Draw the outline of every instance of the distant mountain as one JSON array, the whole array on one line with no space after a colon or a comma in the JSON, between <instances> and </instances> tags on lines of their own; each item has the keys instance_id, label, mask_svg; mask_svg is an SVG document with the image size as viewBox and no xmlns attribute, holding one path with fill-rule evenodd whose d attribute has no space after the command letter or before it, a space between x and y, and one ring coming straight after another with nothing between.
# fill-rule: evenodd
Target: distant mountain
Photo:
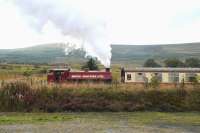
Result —
<instances>
[{"instance_id":1,"label":"distant mountain","mask_svg":"<svg viewBox=\"0 0 200 133\"><path fill-rule=\"evenodd\" d=\"M112 62L115 63L120 63L120 64L129 62L131 64L143 64L146 59L152 58L157 60L160 62L168 58L177 58L183 60L186 58L193 57L195 57L200 58L200 43L185 43L183 44L175 44L157 45L113 45L112 53L113 55Z\"/></svg>"},{"instance_id":2,"label":"distant mountain","mask_svg":"<svg viewBox=\"0 0 200 133\"><path fill-rule=\"evenodd\" d=\"M132 64L139 65L143 64L145 60L149 58L153 58L159 61L161 61L167 58L175 58L184 59L190 57L195 57L199 58L200 56L200 43L187 43L183 44L179 44L157 45L112 45L112 63L115 64ZM45 45L40 45L32 47L8 50L0 49L0 62L17 63L56 63L63 62L71 64L69 63L81 63L85 61L85 52L81 49L75 49L67 55L65 53L65 48L68 48L68 45L62 44L47 44Z\"/></svg>"},{"instance_id":3,"label":"distant mountain","mask_svg":"<svg viewBox=\"0 0 200 133\"><path fill-rule=\"evenodd\" d=\"M67 48L69 46L65 44L47 44L45 45L39 45L31 47L26 48L12 49L0 49L0 60L1 62L14 63L51 63L70 62L78 62L86 59L83 57L85 56L85 52L84 51L80 49L72 50L73 51L67 54L69 55L66 55L65 48ZM69 48L72 49L72 47Z\"/></svg>"}]
</instances>

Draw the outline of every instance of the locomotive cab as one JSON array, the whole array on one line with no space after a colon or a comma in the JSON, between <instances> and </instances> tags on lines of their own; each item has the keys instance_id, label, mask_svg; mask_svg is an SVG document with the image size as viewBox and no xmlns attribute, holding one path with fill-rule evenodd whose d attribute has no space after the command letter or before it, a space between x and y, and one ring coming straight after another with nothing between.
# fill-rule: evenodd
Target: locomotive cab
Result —
<instances>
[{"instance_id":1,"label":"locomotive cab","mask_svg":"<svg viewBox=\"0 0 200 133\"><path fill-rule=\"evenodd\" d=\"M52 82L57 82L57 83L61 82L63 78L61 77L63 77L65 73L70 71L70 69L51 69L50 71L49 69L47 76L48 74L47 79L49 83Z\"/></svg>"},{"instance_id":2,"label":"locomotive cab","mask_svg":"<svg viewBox=\"0 0 200 133\"><path fill-rule=\"evenodd\" d=\"M61 78L62 71L54 71L55 81L58 82L62 79Z\"/></svg>"}]
</instances>

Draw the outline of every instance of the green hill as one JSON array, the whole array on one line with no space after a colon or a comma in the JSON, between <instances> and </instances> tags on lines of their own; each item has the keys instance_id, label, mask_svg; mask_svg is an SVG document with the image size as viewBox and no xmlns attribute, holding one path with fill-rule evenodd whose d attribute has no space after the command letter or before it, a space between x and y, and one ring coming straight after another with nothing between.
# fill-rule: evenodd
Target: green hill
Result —
<instances>
[{"instance_id":1,"label":"green hill","mask_svg":"<svg viewBox=\"0 0 200 133\"><path fill-rule=\"evenodd\" d=\"M175 58L184 59L190 57L200 57L200 43L184 43L186 44L182 44L154 45L112 45L112 63L115 64L133 64L138 65L143 64L144 61L149 58L153 58L159 61L161 61L167 58ZM32 47L17 49L5 50L1 49L0 52L0 62L17 63L57 63L62 62L69 63L81 63L85 61L85 57L84 59L85 53L84 51L80 49L74 50L67 55L65 53L65 47L67 47L67 45L63 44L48 44L46 45L40 45Z\"/></svg>"},{"instance_id":2,"label":"green hill","mask_svg":"<svg viewBox=\"0 0 200 133\"><path fill-rule=\"evenodd\" d=\"M200 43L187 43L183 44L176 44L158 45L117 45L113 46L112 52L113 56L112 61L114 63L120 63L120 64L129 62L131 64L143 64L146 59L151 58L155 59L161 62L162 61L167 58L175 58L182 59L182 60L189 57L195 57L199 58L200 56Z\"/></svg>"},{"instance_id":3,"label":"green hill","mask_svg":"<svg viewBox=\"0 0 200 133\"><path fill-rule=\"evenodd\" d=\"M74 51L68 55L65 54L65 47L68 47L64 44L48 44L46 45L39 45L31 47L25 48L16 49L6 50L1 49L0 52L0 60L1 62L14 63L26 63L24 64L31 63L57 63L61 62L70 61L78 62L84 59L85 52L79 49Z\"/></svg>"}]
</instances>

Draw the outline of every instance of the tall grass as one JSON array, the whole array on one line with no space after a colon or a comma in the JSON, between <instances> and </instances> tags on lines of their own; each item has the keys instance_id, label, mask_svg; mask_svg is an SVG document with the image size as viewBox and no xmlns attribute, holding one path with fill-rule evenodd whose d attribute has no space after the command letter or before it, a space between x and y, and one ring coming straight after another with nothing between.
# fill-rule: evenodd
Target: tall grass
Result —
<instances>
[{"instance_id":1,"label":"tall grass","mask_svg":"<svg viewBox=\"0 0 200 133\"><path fill-rule=\"evenodd\" d=\"M113 84L109 85L105 84L94 84L90 83L78 84L52 85L32 86L25 82L21 82L16 81L16 82L5 83L0 89L0 111L8 111L39 112L52 112L75 111L200 111L200 89L187 89L183 88L163 89L138 89L131 85L127 85Z\"/></svg>"}]
</instances>

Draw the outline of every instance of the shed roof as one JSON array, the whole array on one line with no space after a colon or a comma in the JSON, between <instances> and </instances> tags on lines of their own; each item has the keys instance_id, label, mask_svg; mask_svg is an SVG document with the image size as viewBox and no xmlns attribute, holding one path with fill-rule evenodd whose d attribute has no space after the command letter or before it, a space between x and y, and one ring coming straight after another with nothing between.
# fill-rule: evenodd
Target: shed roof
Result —
<instances>
[{"instance_id":1,"label":"shed roof","mask_svg":"<svg viewBox=\"0 0 200 133\"><path fill-rule=\"evenodd\" d=\"M200 72L200 68L168 68L164 67L156 68L152 68L142 67L138 67L140 68L128 69L124 69L126 73L127 72Z\"/></svg>"}]
</instances>

